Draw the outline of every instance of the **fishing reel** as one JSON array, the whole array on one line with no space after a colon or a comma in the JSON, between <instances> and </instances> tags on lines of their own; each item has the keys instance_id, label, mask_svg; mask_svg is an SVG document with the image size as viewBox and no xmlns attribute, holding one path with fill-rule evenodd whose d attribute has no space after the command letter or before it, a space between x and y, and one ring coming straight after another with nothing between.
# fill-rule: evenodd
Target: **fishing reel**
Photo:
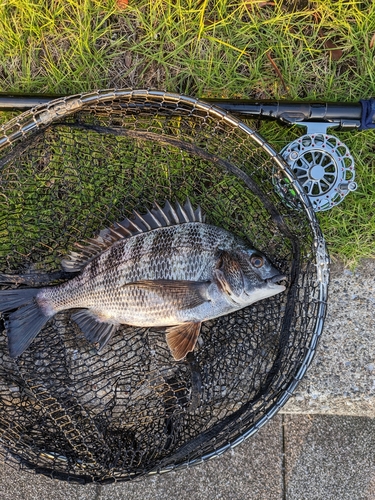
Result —
<instances>
[{"instance_id":1,"label":"fishing reel","mask_svg":"<svg viewBox=\"0 0 375 500\"><path fill-rule=\"evenodd\" d=\"M356 190L354 161L347 146L336 137L327 133L328 128L338 128L346 130L363 130L375 128L375 98L363 99L355 103L288 102L217 99L206 99L206 101L240 117L278 120L285 125L298 125L306 128L306 134L292 142L282 149L281 155L290 167L309 198L315 211L325 211L339 204L348 193ZM0 110L26 110L38 105L45 104L62 96L54 95L9 95L0 93ZM295 205L299 203L289 180L285 178L279 179L274 171L274 183L275 189L288 205Z\"/></svg>"},{"instance_id":2,"label":"fishing reel","mask_svg":"<svg viewBox=\"0 0 375 500\"><path fill-rule=\"evenodd\" d=\"M306 128L306 133L283 148L280 154L284 159L305 191L315 211L325 211L341 203L348 193L356 190L354 160L347 146L335 136L328 134L328 129L335 128L342 130L363 130L375 128L375 98L362 99L357 103L324 103L318 102L312 103L304 102L227 100L218 104L229 112L243 116L261 119L277 120L282 124L288 126L294 125ZM281 177L274 171L274 187L287 205L297 207L299 203L290 180Z\"/></svg>"},{"instance_id":3,"label":"fishing reel","mask_svg":"<svg viewBox=\"0 0 375 500\"><path fill-rule=\"evenodd\" d=\"M341 203L347 194L358 189L355 180L355 169L354 160L347 146L336 137L327 133L328 125L331 129L333 124L321 123L311 123L302 125L307 128L307 133L290 143L281 150L280 154L288 164L309 198L315 212L325 211ZM288 187L284 182L276 184L277 191L282 195Z\"/></svg>"}]
</instances>

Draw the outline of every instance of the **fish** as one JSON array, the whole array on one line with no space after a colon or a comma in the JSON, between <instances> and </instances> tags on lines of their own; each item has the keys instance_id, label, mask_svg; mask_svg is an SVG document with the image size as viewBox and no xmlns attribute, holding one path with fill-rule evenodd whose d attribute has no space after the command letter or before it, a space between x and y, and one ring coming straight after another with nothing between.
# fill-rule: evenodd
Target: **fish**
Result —
<instances>
[{"instance_id":1,"label":"fish","mask_svg":"<svg viewBox=\"0 0 375 500\"><path fill-rule=\"evenodd\" d=\"M202 322L226 315L284 291L286 285L278 283L285 278L264 254L231 232L207 223L200 207L194 209L188 198L183 206L178 201L173 205L167 200L163 208L157 203L143 215L136 211L129 217L102 230L97 237L75 244L75 248L60 262L64 273L75 273L71 279L60 284L41 287L0 290L0 311L4 318L10 356L15 359L25 351L50 319L59 312L73 309L70 318L79 328L89 342L98 345L99 353L122 324L140 327L163 327L167 344L174 359L179 362L195 349Z\"/></svg>"}]
</instances>

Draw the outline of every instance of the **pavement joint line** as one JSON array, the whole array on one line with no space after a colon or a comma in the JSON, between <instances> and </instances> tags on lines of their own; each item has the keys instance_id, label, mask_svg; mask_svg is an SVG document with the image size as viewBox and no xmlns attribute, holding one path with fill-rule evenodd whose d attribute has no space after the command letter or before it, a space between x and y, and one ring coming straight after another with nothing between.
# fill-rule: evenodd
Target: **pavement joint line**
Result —
<instances>
[{"instance_id":1,"label":"pavement joint line","mask_svg":"<svg viewBox=\"0 0 375 500\"><path fill-rule=\"evenodd\" d=\"M285 415L281 414L281 438L282 458L281 463L282 485L282 500L287 500L286 495L286 445L285 440L286 442L285 431Z\"/></svg>"},{"instance_id":2,"label":"pavement joint line","mask_svg":"<svg viewBox=\"0 0 375 500\"><path fill-rule=\"evenodd\" d=\"M95 496L93 500L100 500L102 495L102 485L98 484L97 483L95 490Z\"/></svg>"}]
</instances>

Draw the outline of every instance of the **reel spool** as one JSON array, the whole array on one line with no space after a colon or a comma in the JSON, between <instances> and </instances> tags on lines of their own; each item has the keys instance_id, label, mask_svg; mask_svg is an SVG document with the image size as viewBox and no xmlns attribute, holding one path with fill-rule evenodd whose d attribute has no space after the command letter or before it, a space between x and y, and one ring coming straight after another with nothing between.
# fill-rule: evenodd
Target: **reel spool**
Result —
<instances>
[{"instance_id":1,"label":"reel spool","mask_svg":"<svg viewBox=\"0 0 375 500\"><path fill-rule=\"evenodd\" d=\"M285 146L280 153L292 170L309 198L315 211L325 211L341 203L348 193L357 189L357 184L354 180L355 176L354 160L347 146L335 136L322 132L316 133L308 133ZM283 193L282 187L278 186L278 191Z\"/></svg>"}]
</instances>

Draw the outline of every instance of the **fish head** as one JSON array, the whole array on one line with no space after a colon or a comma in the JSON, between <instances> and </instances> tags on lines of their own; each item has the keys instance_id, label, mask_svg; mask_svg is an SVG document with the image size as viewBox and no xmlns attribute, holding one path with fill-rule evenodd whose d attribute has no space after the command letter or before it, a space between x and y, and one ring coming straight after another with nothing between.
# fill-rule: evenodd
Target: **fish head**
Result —
<instances>
[{"instance_id":1,"label":"fish head","mask_svg":"<svg viewBox=\"0 0 375 500\"><path fill-rule=\"evenodd\" d=\"M263 254L257 250L246 248L242 248L233 252L222 252L215 273L215 279L221 291L227 296L228 300L239 307L244 307L258 301L280 293L285 290L285 286L278 283L286 278L276 267L272 265L268 258Z\"/></svg>"},{"instance_id":2,"label":"fish head","mask_svg":"<svg viewBox=\"0 0 375 500\"><path fill-rule=\"evenodd\" d=\"M278 283L286 278L269 260L265 255L258 251L251 249L240 252L238 256L239 262L243 273L244 287L242 298L248 304L280 293L286 289L286 287Z\"/></svg>"}]
</instances>

